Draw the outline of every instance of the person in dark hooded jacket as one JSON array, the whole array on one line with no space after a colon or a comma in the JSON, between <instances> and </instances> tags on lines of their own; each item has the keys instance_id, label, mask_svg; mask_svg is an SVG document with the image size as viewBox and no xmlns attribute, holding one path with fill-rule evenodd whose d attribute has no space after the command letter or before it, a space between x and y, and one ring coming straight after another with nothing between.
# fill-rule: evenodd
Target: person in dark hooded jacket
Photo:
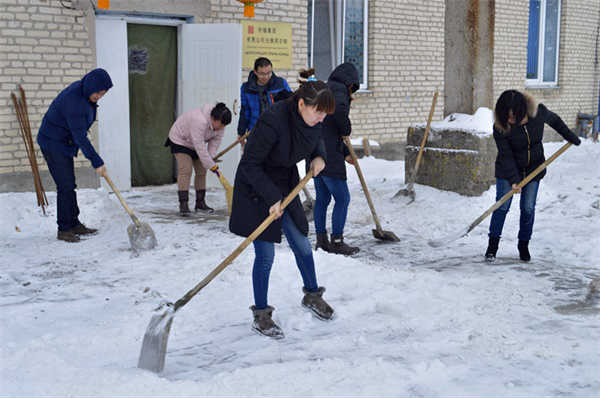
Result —
<instances>
[{"instance_id":1,"label":"person in dark hooded jacket","mask_svg":"<svg viewBox=\"0 0 600 398\"><path fill-rule=\"evenodd\" d=\"M255 60L254 66L254 70L250 71L247 82L243 83L240 90L241 107L238 125L238 139L242 142L242 137L246 132L252 130L262 112L269 108L275 101L274 97L282 91L291 91L290 87L285 79L276 75L272 69L272 63L268 58L260 57Z\"/></svg>"},{"instance_id":2,"label":"person in dark hooded jacket","mask_svg":"<svg viewBox=\"0 0 600 398\"><path fill-rule=\"evenodd\" d=\"M317 238L316 249L320 248L331 253L350 255L357 253L360 249L346 244L343 237L343 233L350 201L350 195L347 183L346 167L345 162L352 163L352 159L342 138L351 134L351 122L349 117L351 94L359 88L359 81L358 72L353 64L346 62L336 67L329 77L327 84L334 94L335 100L335 112L324 119L322 133L326 148L328 161L326 166L319 176L314 178L316 197L314 208L314 219ZM326 226L326 216L328 206L333 195L335 202L332 214L332 220L331 243L328 238Z\"/></svg>"},{"instance_id":3,"label":"person in dark hooded jacket","mask_svg":"<svg viewBox=\"0 0 600 398\"><path fill-rule=\"evenodd\" d=\"M43 118L37 136L37 140L57 188L57 220L58 228L57 239L69 242L76 242L80 240L79 236L96 233L96 229L86 227L78 219L79 211L75 189L74 158L80 149L101 177L107 172L103 161L87 137L88 130L96 119L97 103L113 85L109 74L103 69L98 68L91 71L80 80L73 83L61 91L51 104Z\"/></svg>"},{"instance_id":4,"label":"person in dark hooded jacket","mask_svg":"<svg viewBox=\"0 0 600 398\"><path fill-rule=\"evenodd\" d=\"M507 90L502 93L497 101L495 108L495 118L493 134L498 150L495 166L496 188L496 201L500 200L503 196L511 190L521 194L520 201L520 226L518 234L518 249L521 261L530 261L531 257L528 246L532 235L535 213L535 206L540 181L546 173L546 168L520 189L516 185L545 161L543 143L543 133L545 123L549 125L568 141L576 145L580 144L580 139L568 128L560 117L541 104L537 104L533 98L516 90ZM504 223L512 201L512 197L493 212L490 223L488 247L485 254L486 261L492 262L495 260Z\"/></svg>"},{"instance_id":5,"label":"person in dark hooded jacket","mask_svg":"<svg viewBox=\"0 0 600 398\"><path fill-rule=\"evenodd\" d=\"M229 226L231 232L247 238L271 213L278 217L253 241L255 257L252 275L255 305L251 306L254 319L252 328L259 333L274 338L283 338L283 332L272 319L273 308L266 303L270 272L274 259L274 243L281 243L282 230L295 256L296 262L303 280L304 297L301 303L321 319L332 319L334 311L322 298L325 289L317 284L314 261L308 236L308 223L298 196L281 212L281 202L297 185L300 180L296 163L306 159L316 176L325 167L326 153L321 136L321 123L325 116L334 109L334 97L322 81L301 81L301 86L292 97L276 103L261 115L252 134L248 136L246 147L236 173L232 209Z\"/></svg>"}]
</instances>

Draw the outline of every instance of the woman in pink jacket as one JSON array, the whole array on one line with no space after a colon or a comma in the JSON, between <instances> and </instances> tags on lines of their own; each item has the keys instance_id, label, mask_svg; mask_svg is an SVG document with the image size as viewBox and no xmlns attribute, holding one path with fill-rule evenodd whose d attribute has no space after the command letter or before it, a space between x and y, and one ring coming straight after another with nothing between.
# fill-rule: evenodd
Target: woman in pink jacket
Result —
<instances>
[{"instance_id":1,"label":"woman in pink jacket","mask_svg":"<svg viewBox=\"0 0 600 398\"><path fill-rule=\"evenodd\" d=\"M200 108L195 108L186 112L177 118L170 130L165 146L170 146L177 162L177 178L180 212L181 216L187 216L190 211L188 206L189 198L189 187L193 168L195 172L194 184L196 192L196 200L195 209L212 213L213 209L205 204L206 182L206 171L210 170L218 174L218 167L213 159L222 140L225 126L229 124L232 118L231 113L224 103L218 103L214 105L205 105Z\"/></svg>"}]
</instances>

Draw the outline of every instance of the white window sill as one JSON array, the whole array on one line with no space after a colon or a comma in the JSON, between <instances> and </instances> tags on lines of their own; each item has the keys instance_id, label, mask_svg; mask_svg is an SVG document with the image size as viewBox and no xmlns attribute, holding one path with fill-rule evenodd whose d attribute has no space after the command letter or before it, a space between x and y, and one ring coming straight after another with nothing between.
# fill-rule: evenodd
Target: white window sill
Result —
<instances>
[{"instance_id":1,"label":"white window sill","mask_svg":"<svg viewBox=\"0 0 600 398\"><path fill-rule=\"evenodd\" d=\"M549 90L558 89L561 87L557 84L526 84L525 88L528 89L539 89L543 90L545 89Z\"/></svg>"}]
</instances>

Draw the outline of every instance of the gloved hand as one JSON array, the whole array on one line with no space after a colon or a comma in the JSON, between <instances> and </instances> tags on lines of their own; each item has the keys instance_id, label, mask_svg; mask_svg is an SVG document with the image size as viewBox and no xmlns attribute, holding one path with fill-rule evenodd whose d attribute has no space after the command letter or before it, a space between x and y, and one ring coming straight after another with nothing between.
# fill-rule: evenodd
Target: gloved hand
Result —
<instances>
[{"instance_id":1,"label":"gloved hand","mask_svg":"<svg viewBox=\"0 0 600 398\"><path fill-rule=\"evenodd\" d=\"M576 141L573 142L573 144L577 146L581 144L581 139L580 141L579 137L576 137Z\"/></svg>"},{"instance_id":2,"label":"gloved hand","mask_svg":"<svg viewBox=\"0 0 600 398\"><path fill-rule=\"evenodd\" d=\"M211 171L217 175L218 176L220 176L220 174L219 170L218 165L215 164L214 166L210 168L210 172Z\"/></svg>"}]
</instances>

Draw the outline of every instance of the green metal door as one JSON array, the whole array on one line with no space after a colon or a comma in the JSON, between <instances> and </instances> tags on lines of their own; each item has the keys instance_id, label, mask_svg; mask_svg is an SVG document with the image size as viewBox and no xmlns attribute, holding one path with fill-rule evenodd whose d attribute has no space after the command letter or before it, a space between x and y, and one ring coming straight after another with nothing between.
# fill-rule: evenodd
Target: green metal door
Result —
<instances>
[{"instance_id":1,"label":"green metal door","mask_svg":"<svg viewBox=\"0 0 600 398\"><path fill-rule=\"evenodd\" d=\"M131 172L132 186L160 185L173 183L173 159L168 147L163 147L175 116L177 66L177 27L152 25L128 24L127 28L129 67L129 91L131 150Z\"/></svg>"}]
</instances>

